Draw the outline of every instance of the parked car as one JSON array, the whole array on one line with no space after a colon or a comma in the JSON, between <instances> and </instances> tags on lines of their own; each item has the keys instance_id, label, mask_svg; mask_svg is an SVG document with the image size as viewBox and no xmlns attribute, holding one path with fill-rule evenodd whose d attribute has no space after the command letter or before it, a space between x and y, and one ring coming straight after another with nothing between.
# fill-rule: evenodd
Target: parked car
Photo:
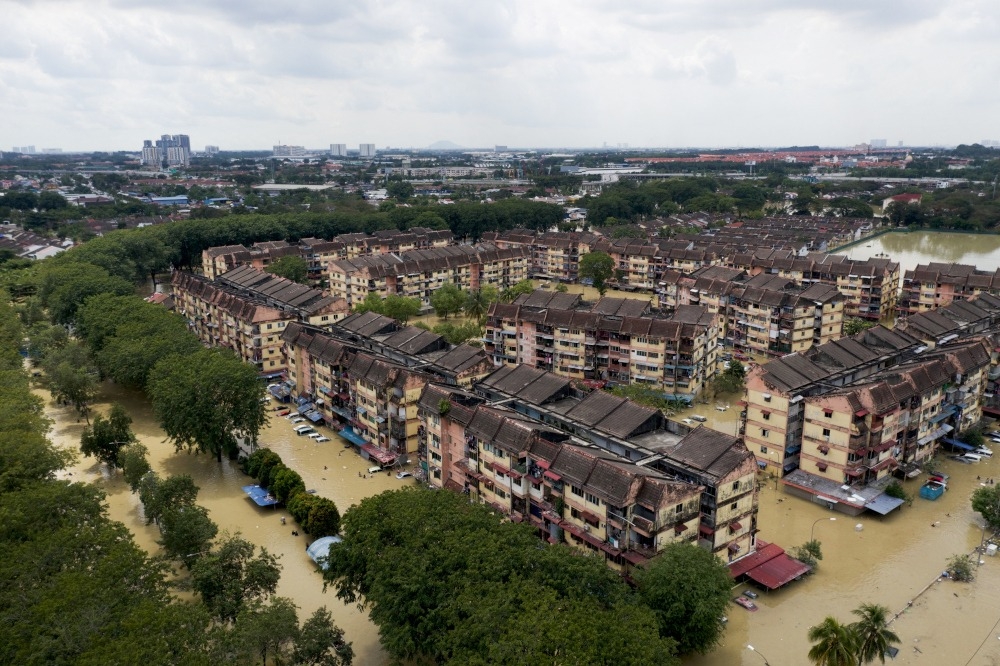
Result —
<instances>
[{"instance_id":1,"label":"parked car","mask_svg":"<svg viewBox=\"0 0 1000 666\"><path fill-rule=\"evenodd\" d=\"M754 602L745 596L740 595L734 599L734 603L744 608L749 611L754 612L758 610L758 608Z\"/></svg>"},{"instance_id":2,"label":"parked car","mask_svg":"<svg viewBox=\"0 0 1000 666\"><path fill-rule=\"evenodd\" d=\"M752 590L747 589L742 592L742 595L750 599L757 599L759 595L758 594L758 593Z\"/></svg>"},{"instance_id":3,"label":"parked car","mask_svg":"<svg viewBox=\"0 0 1000 666\"><path fill-rule=\"evenodd\" d=\"M407 471L399 471L396 475L397 480L398 479L403 479L412 477L412 473L411 473Z\"/></svg>"},{"instance_id":4,"label":"parked car","mask_svg":"<svg viewBox=\"0 0 1000 666\"><path fill-rule=\"evenodd\" d=\"M370 467L367 470L369 474L374 474L382 471L382 467L377 465Z\"/></svg>"},{"instance_id":5,"label":"parked car","mask_svg":"<svg viewBox=\"0 0 1000 666\"><path fill-rule=\"evenodd\" d=\"M982 456L987 457L992 457L993 453L991 449L984 447L977 447L972 453Z\"/></svg>"},{"instance_id":6,"label":"parked car","mask_svg":"<svg viewBox=\"0 0 1000 666\"><path fill-rule=\"evenodd\" d=\"M706 422L708 420L706 416L700 415L695 414L690 417L693 420L702 423Z\"/></svg>"},{"instance_id":7,"label":"parked car","mask_svg":"<svg viewBox=\"0 0 1000 666\"><path fill-rule=\"evenodd\" d=\"M313 431L315 432L310 433L307 435L309 438L316 439L320 438L322 436L319 432Z\"/></svg>"},{"instance_id":8,"label":"parked car","mask_svg":"<svg viewBox=\"0 0 1000 666\"><path fill-rule=\"evenodd\" d=\"M331 441L330 438L324 436L320 436L315 438L316 443L322 443Z\"/></svg>"},{"instance_id":9,"label":"parked car","mask_svg":"<svg viewBox=\"0 0 1000 666\"><path fill-rule=\"evenodd\" d=\"M295 433L300 436L304 436L309 435L316 432L311 426L305 425L300 425L293 429Z\"/></svg>"},{"instance_id":10,"label":"parked car","mask_svg":"<svg viewBox=\"0 0 1000 666\"><path fill-rule=\"evenodd\" d=\"M295 416L288 419L290 423L295 424L303 423L306 419L302 417L298 416Z\"/></svg>"}]
</instances>

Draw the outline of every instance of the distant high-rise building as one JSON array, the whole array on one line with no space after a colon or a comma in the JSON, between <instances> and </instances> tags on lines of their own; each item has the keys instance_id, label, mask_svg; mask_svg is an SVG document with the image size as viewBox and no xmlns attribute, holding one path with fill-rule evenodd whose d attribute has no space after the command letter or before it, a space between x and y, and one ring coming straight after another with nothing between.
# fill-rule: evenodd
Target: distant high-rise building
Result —
<instances>
[{"instance_id":1,"label":"distant high-rise building","mask_svg":"<svg viewBox=\"0 0 1000 666\"><path fill-rule=\"evenodd\" d=\"M306 150L304 146L281 145L275 145L273 148L273 156L278 157L300 157L306 155Z\"/></svg>"},{"instance_id":2,"label":"distant high-rise building","mask_svg":"<svg viewBox=\"0 0 1000 666\"><path fill-rule=\"evenodd\" d=\"M190 161L190 140L188 135L164 135L154 142L150 141L144 141L142 164L161 164L165 158L168 166L188 166ZM158 151L154 154L151 150L147 151L148 148L154 148ZM147 162L147 152L150 159Z\"/></svg>"},{"instance_id":3,"label":"distant high-rise building","mask_svg":"<svg viewBox=\"0 0 1000 666\"><path fill-rule=\"evenodd\" d=\"M495 145L494 153L495 152L499 153L502 152L506 152L508 148L506 145Z\"/></svg>"},{"instance_id":4,"label":"distant high-rise building","mask_svg":"<svg viewBox=\"0 0 1000 666\"><path fill-rule=\"evenodd\" d=\"M370 157L374 157L376 153L376 148L375 144L371 143L364 143L359 145L360 156L363 158Z\"/></svg>"},{"instance_id":5,"label":"distant high-rise building","mask_svg":"<svg viewBox=\"0 0 1000 666\"><path fill-rule=\"evenodd\" d=\"M872 148L885 148L887 145L887 139L871 139L869 142Z\"/></svg>"},{"instance_id":6,"label":"distant high-rise building","mask_svg":"<svg viewBox=\"0 0 1000 666\"><path fill-rule=\"evenodd\" d=\"M205 149L205 153L209 155L215 155L219 153L219 146L215 145L206 145Z\"/></svg>"},{"instance_id":7,"label":"distant high-rise building","mask_svg":"<svg viewBox=\"0 0 1000 666\"><path fill-rule=\"evenodd\" d=\"M330 144L330 152L333 157L347 157L347 144Z\"/></svg>"}]
</instances>

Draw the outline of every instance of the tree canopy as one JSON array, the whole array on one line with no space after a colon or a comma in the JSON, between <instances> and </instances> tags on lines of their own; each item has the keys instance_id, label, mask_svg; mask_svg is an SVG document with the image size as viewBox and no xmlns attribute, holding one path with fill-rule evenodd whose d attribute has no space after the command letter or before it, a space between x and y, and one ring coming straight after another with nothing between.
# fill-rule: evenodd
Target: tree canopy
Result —
<instances>
[{"instance_id":1,"label":"tree canopy","mask_svg":"<svg viewBox=\"0 0 1000 666\"><path fill-rule=\"evenodd\" d=\"M119 455L122 449L135 441L135 436L131 429L132 420L122 405L118 403L113 403L108 416L97 415L92 425L88 426L81 435L81 452L86 456L94 456L101 462L114 470L120 466Z\"/></svg>"},{"instance_id":2,"label":"tree canopy","mask_svg":"<svg viewBox=\"0 0 1000 666\"><path fill-rule=\"evenodd\" d=\"M600 293L603 296L607 289L606 282L614 275L615 265L614 260L607 253L601 252L591 252L583 255L580 259L578 271L580 278L591 280L593 285Z\"/></svg>"},{"instance_id":3,"label":"tree canopy","mask_svg":"<svg viewBox=\"0 0 1000 666\"><path fill-rule=\"evenodd\" d=\"M266 268L265 271L274 275L285 278L297 283L306 284L308 276L308 265L305 259L298 256L290 255L286 255L278 259Z\"/></svg>"}]
</instances>

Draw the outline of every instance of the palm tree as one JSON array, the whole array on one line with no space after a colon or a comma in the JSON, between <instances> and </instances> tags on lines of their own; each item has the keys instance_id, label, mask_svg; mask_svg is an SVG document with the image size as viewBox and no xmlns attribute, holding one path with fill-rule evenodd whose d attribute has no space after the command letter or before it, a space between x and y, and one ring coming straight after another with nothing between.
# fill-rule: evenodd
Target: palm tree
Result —
<instances>
[{"instance_id":1,"label":"palm tree","mask_svg":"<svg viewBox=\"0 0 1000 666\"><path fill-rule=\"evenodd\" d=\"M482 289L478 289L468 293L464 306L464 310L467 316L475 319L481 323L489 309L491 302L488 295L484 293Z\"/></svg>"},{"instance_id":2,"label":"palm tree","mask_svg":"<svg viewBox=\"0 0 1000 666\"><path fill-rule=\"evenodd\" d=\"M856 666L858 658L857 653L858 640L854 633L849 626L841 624L837 619L827 616L823 622L809 629L808 637L814 644L808 652L808 657L817 666Z\"/></svg>"},{"instance_id":3,"label":"palm tree","mask_svg":"<svg viewBox=\"0 0 1000 666\"><path fill-rule=\"evenodd\" d=\"M858 665L872 663L877 659L884 664L886 652L892 643L898 643L900 639L897 634L889 629L887 618L890 610L884 606L875 604L863 604L851 612L861 619L849 625L850 630L854 633L857 641L857 649Z\"/></svg>"}]
</instances>

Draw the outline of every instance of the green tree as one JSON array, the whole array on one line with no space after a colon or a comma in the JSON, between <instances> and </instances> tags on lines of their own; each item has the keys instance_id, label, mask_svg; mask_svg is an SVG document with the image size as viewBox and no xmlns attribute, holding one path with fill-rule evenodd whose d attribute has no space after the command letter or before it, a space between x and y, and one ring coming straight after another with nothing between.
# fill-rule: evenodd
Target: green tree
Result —
<instances>
[{"instance_id":1,"label":"green tree","mask_svg":"<svg viewBox=\"0 0 1000 666\"><path fill-rule=\"evenodd\" d=\"M301 476L296 472L286 467L282 466L275 477L275 481L269 486L270 491L279 502L286 503L288 499L296 493L305 491L305 485Z\"/></svg>"},{"instance_id":2,"label":"green tree","mask_svg":"<svg viewBox=\"0 0 1000 666\"><path fill-rule=\"evenodd\" d=\"M289 599L274 596L268 604L249 604L239 614L232 628L228 630L217 648L222 654L215 657L216 662L245 665L254 664L286 664L290 659L299 631L296 607Z\"/></svg>"},{"instance_id":3,"label":"green tree","mask_svg":"<svg viewBox=\"0 0 1000 666\"><path fill-rule=\"evenodd\" d=\"M615 265L614 261L607 253L601 252L591 252L584 255L580 258L578 274L581 279L590 279L593 285L603 297L607 289L606 282L614 275Z\"/></svg>"},{"instance_id":4,"label":"green tree","mask_svg":"<svg viewBox=\"0 0 1000 666\"><path fill-rule=\"evenodd\" d=\"M147 525L154 522L159 523L164 513L171 509L194 506L199 489L189 475L172 475L162 480L153 472L142 476L139 483L139 495L141 504L142 502Z\"/></svg>"},{"instance_id":5,"label":"green tree","mask_svg":"<svg viewBox=\"0 0 1000 666\"><path fill-rule=\"evenodd\" d=\"M466 315L477 320L481 324L487 313L492 303L497 301L499 295L495 287L489 286L484 286L482 288L468 292L463 308Z\"/></svg>"},{"instance_id":6,"label":"green tree","mask_svg":"<svg viewBox=\"0 0 1000 666\"><path fill-rule=\"evenodd\" d=\"M431 295L430 302L436 313L440 317L447 319L450 315L455 314L461 311L466 301L466 296L460 287L452 283L447 283Z\"/></svg>"},{"instance_id":7,"label":"green tree","mask_svg":"<svg viewBox=\"0 0 1000 666\"><path fill-rule=\"evenodd\" d=\"M415 298L409 298L392 294L383 299L380 312L386 316L391 317L403 323L405 323L413 317L418 315L421 309L421 303L419 299Z\"/></svg>"},{"instance_id":8,"label":"green tree","mask_svg":"<svg viewBox=\"0 0 1000 666\"><path fill-rule=\"evenodd\" d=\"M38 295L48 309L53 322L61 324L69 324L74 322L78 307L92 296L105 293L121 295L128 295L134 292L134 286L126 280L110 274L102 268L91 264L65 262L45 265L39 272Z\"/></svg>"},{"instance_id":9,"label":"green tree","mask_svg":"<svg viewBox=\"0 0 1000 666\"><path fill-rule=\"evenodd\" d=\"M260 482L268 478L272 467L283 464L279 454L266 447L259 447L249 456L246 462L245 470L247 474Z\"/></svg>"},{"instance_id":10,"label":"green tree","mask_svg":"<svg viewBox=\"0 0 1000 666\"><path fill-rule=\"evenodd\" d=\"M737 360L733 359L728 363L724 372L715 379L714 386L717 391L724 393L732 393L742 391L745 382L746 372L745 367Z\"/></svg>"},{"instance_id":11,"label":"green tree","mask_svg":"<svg viewBox=\"0 0 1000 666\"><path fill-rule=\"evenodd\" d=\"M406 201L412 197L414 193L414 188L412 184L408 182L400 180L390 180L386 185L387 195L401 201Z\"/></svg>"},{"instance_id":12,"label":"green tree","mask_svg":"<svg viewBox=\"0 0 1000 666\"><path fill-rule=\"evenodd\" d=\"M237 535L225 537L213 551L198 559L191 567L192 586L216 620L227 623L235 622L238 615L247 605L264 601L276 591L281 572L277 558L264 549L255 555L255 546Z\"/></svg>"},{"instance_id":13,"label":"green tree","mask_svg":"<svg viewBox=\"0 0 1000 666\"><path fill-rule=\"evenodd\" d=\"M159 421L168 436L178 449L185 447L197 449L215 456L220 463L223 455L236 455L238 436L255 445L261 428L268 418L263 405L264 386L258 381L256 368L242 362L227 349L199 350L186 358L169 357L159 362L150 373L148 393Z\"/></svg>"},{"instance_id":14,"label":"green tree","mask_svg":"<svg viewBox=\"0 0 1000 666\"><path fill-rule=\"evenodd\" d=\"M948 570L952 578L960 582L971 582L975 577L975 571L972 559L968 554L960 554L952 557L948 563Z\"/></svg>"},{"instance_id":15,"label":"green tree","mask_svg":"<svg viewBox=\"0 0 1000 666\"><path fill-rule=\"evenodd\" d=\"M843 334L846 336L853 336L877 325L877 322L863 319L856 317L850 317L843 323Z\"/></svg>"},{"instance_id":16,"label":"green tree","mask_svg":"<svg viewBox=\"0 0 1000 666\"><path fill-rule=\"evenodd\" d=\"M330 612L324 607L319 607L302 626L294 648L293 656L295 663L307 666L351 666L354 654L350 643L344 641L344 631L334 624Z\"/></svg>"},{"instance_id":17,"label":"green tree","mask_svg":"<svg viewBox=\"0 0 1000 666\"><path fill-rule=\"evenodd\" d=\"M64 401L74 406L79 414L86 415L89 411L89 405L96 395L98 387L98 375L96 367L91 363L86 348L78 341L70 340L66 345L49 353L44 362L44 382L56 400Z\"/></svg>"},{"instance_id":18,"label":"green tree","mask_svg":"<svg viewBox=\"0 0 1000 666\"><path fill-rule=\"evenodd\" d=\"M85 428L81 436L81 452L88 457L93 456L113 470L120 466L119 454L123 448L136 441L135 436L131 429L132 420L121 403L113 403L107 418L101 415L96 416L92 425Z\"/></svg>"},{"instance_id":19,"label":"green tree","mask_svg":"<svg viewBox=\"0 0 1000 666\"><path fill-rule=\"evenodd\" d=\"M384 299L376 292L369 292L363 300L355 305L353 309L354 313L375 312L381 314L384 306Z\"/></svg>"},{"instance_id":20,"label":"green tree","mask_svg":"<svg viewBox=\"0 0 1000 666\"><path fill-rule=\"evenodd\" d=\"M512 302L522 295L526 294L530 294L534 292L535 288L531 280L526 279L519 282L513 286L503 290L498 298L500 302L508 303Z\"/></svg>"},{"instance_id":21,"label":"green tree","mask_svg":"<svg viewBox=\"0 0 1000 666\"><path fill-rule=\"evenodd\" d=\"M159 524L161 535L160 543L168 557L180 560L189 570L196 561L206 553L218 531L218 526L209 518L207 509L198 505L169 506L160 517Z\"/></svg>"},{"instance_id":22,"label":"green tree","mask_svg":"<svg viewBox=\"0 0 1000 666\"><path fill-rule=\"evenodd\" d=\"M1000 485L989 485L979 487L972 492L971 503L973 510L978 512L992 529L1000 529Z\"/></svg>"},{"instance_id":23,"label":"green tree","mask_svg":"<svg viewBox=\"0 0 1000 666\"><path fill-rule=\"evenodd\" d=\"M676 640L681 653L697 652L706 653L719 643L722 631L721 619L728 604L732 580L726 566L711 553L692 544L676 543L668 546L643 569L637 570L635 574L639 597L657 615L660 635Z\"/></svg>"},{"instance_id":24,"label":"green tree","mask_svg":"<svg viewBox=\"0 0 1000 666\"><path fill-rule=\"evenodd\" d=\"M54 191L44 191L38 197L38 208L41 210L56 210L63 209L68 207L68 203L65 197Z\"/></svg>"},{"instance_id":25,"label":"green tree","mask_svg":"<svg viewBox=\"0 0 1000 666\"><path fill-rule=\"evenodd\" d=\"M792 549L792 556L807 565L815 569L819 561L823 559L820 541L814 539Z\"/></svg>"},{"instance_id":26,"label":"green tree","mask_svg":"<svg viewBox=\"0 0 1000 666\"><path fill-rule=\"evenodd\" d=\"M287 255L280 258L268 266L265 271L274 275L285 278L297 283L306 284L308 276L308 265L305 259L301 257L292 255Z\"/></svg>"},{"instance_id":27,"label":"green tree","mask_svg":"<svg viewBox=\"0 0 1000 666\"><path fill-rule=\"evenodd\" d=\"M808 638L813 644L808 653L809 659L817 666L855 666L858 662L858 639L850 627L842 624L834 618L827 616L823 622L809 629Z\"/></svg>"},{"instance_id":28,"label":"green tree","mask_svg":"<svg viewBox=\"0 0 1000 666\"><path fill-rule=\"evenodd\" d=\"M133 443L119 451L118 460L123 472L123 477L133 493L138 491L142 480L152 469L148 459L148 448L139 443Z\"/></svg>"},{"instance_id":29,"label":"green tree","mask_svg":"<svg viewBox=\"0 0 1000 666\"><path fill-rule=\"evenodd\" d=\"M850 630L856 635L857 645L858 666L867 663L872 663L877 660L884 665L886 652L895 643L899 643L900 639L889 627L888 621L889 609L884 606L875 604L863 604L851 612L860 618L849 626Z\"/></svg>"}]
</instances>

